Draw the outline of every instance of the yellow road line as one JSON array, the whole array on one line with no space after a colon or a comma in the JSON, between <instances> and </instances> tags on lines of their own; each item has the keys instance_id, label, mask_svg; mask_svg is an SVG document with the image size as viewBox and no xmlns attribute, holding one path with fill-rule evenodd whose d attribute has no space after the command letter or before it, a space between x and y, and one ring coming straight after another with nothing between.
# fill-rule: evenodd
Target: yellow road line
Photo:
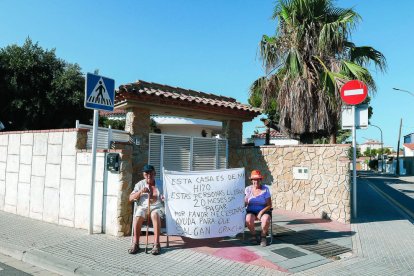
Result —
<instances>
[{"instance_id":1,"label":"yellow road line","mask_svg":"<svg viewBox=\"0 0 414 276\"><path fill-rule=\"evenodd\" d=\"M414 212L411 211L406 208L397 201L387 194L380 189L378 188L370 182L371 181L365 180L367 181L369 186L375 190L375 191L379 193L394 204L398 206L401 209L413 220L414 220Z\"/></svg>"}]
</instances>

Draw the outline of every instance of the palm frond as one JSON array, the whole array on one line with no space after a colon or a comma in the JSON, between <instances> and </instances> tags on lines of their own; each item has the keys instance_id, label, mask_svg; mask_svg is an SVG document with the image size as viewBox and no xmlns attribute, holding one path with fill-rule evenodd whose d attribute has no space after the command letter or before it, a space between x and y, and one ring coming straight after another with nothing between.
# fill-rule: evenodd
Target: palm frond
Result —
<instances>
[{"instance_id":1,"label":"palm frond","mask_svg":"<svg viewBox=\"0 0 414 276\"><path fill-rule=\"evenodd\" d=\"M373 93L376 92L376 85L374 80L372 76L369 71L365 68L355 63L342 60L342 73L345 75L349 75L350 79L356 79L361 81L365 83L370 89Z\"/></svg>"},{"instance_id":2,"label":"palm frond","mask_svg":"<svg viewBox=\"0 0 414 276\"><path fill-rule=\"evenodd\" d=\"M353 30L360 19L360 16L354 11L350 9L346 10L340 9L335 9L330 12L332 13L327 15L327 22L323 24L319 35L318 42L318 46L321 51L328 51L334 49L342 48L348 37L351 31Z\"/></svg>"},{"instance_id":3,"label":"palm frond","mask_svg":"<svg viewBox=\"0 0 414 276\"><path fill-rule=\"evenodd\" d=\"M375 66L378 69L383 72L385 72L387 67L386 59L384 55L383 54L372 47L368 46L364 46L356 47L355 46L350 48L350 61L354 62L362 66L367 66L372 62Z\"/></svg>"}]
</instances>

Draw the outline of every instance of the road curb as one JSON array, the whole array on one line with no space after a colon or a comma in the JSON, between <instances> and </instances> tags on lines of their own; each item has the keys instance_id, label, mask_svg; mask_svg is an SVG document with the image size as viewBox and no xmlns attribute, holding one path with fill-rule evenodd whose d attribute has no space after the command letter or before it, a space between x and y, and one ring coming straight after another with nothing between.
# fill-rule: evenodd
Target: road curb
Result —
<instances>
[{"instance_id":1,"label":"road curb","mask_svg":"<svg viewBox=\"0 0 414 276\"><path fill-rule=\"evenodd\" d=\"M355 234L352 237L352 241L353 257L362 257L363 255L363 253L359 235L358 231L358 227L356 223L352 223L351 226L351 232L352 230Z\"/></svg>"},{"instance_id":2,"label":"road curb","mask_svg":"<svg viewBox=\"0 0 414 276\"><path fill-rule=\"evenodd\" d=\"M13 258L21 261L26 251L24 247L23 246L19 246L2 241L0 241L0 253L9 256Z\"/></svg>"},{"instance_id":3,"label":"road curb","mask_svg":"<svg viewBox=\"0 0 414 276\"><path fill-rule=\"evenodd\" d=\"M73 262L59 258L51 254L38 249L33 249L25 250L25 247L11 244L3 241L0 241L0 253L9 256L13 258L35 266L43 268L50 271L64 275L87 275L96 276L101 275L106 276L110 276L110 274L90 269L89 267L82 266L74 262Z\"/></svg>"}]
</instances>

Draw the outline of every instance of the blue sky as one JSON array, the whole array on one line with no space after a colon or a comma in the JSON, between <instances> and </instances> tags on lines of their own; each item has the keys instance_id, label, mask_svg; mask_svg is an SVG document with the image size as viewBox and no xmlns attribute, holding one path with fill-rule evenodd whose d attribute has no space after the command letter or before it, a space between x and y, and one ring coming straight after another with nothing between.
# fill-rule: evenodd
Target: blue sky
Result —
<instances>
[{"instance_id":1,"label":"blue sky","mask_svg":"<svg viewBox=\"0 0 414 276\"><path fill-rule=\"evenodd\" d=\"M101 75L114 78L117 86L139 79L233 97L243 103L247 103L248 89L251 83L264 73L257 55L258 43L263 34L274 35L275 22L270 19L274 4L274 0L221 0L200 1L180 0L139 1L135 0L114 1L46 0L39 1L19 0L1 0L0 5L0 47L15 44L22 45L27 36L46 49L56 48L56 55L71 63L78 63L85 73L99 69ZM414 1L408 0L391 1L387 0L344 0L336 2L339 7L353 7L363 18L351 39L358 45L370 45L384 53L388 62L388 73L374 73L378 89L372 100L374 112L371 122L381 127L383 131L385 144L396 148L400 118L404 119L402 135L414 132L414 97L405 93L393 91L393 87L414 91L413 73L414 55L411 49L414 42L412 31L414 27ZM363 143L365 138L380 139L379 129L371 128L357 131L358 142ZM258 119L244 125L244 137L249 137L260 123Z\"/></svg>"}]
</instances>

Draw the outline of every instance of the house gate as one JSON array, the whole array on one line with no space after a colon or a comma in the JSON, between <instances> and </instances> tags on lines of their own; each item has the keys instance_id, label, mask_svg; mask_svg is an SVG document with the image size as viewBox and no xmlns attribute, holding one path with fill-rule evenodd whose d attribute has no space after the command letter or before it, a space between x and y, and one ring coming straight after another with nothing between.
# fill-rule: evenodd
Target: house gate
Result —
<instances>
[{"instance_id":1,"label":"house gate","mask_svg":"<svg viewBox=\"0 0 414 276\"><path fill-rule=\"evenodd\" d=\"M180 171L189 171L210 170L228 168L228 144L227 139L213 138L206 138L182 136L159 134L155 134L151 133L149 136L149 163L155 167L157 174L156 178L162 178L162 172L161 167L167 170Z\"/></svg>"}]
</instances>

